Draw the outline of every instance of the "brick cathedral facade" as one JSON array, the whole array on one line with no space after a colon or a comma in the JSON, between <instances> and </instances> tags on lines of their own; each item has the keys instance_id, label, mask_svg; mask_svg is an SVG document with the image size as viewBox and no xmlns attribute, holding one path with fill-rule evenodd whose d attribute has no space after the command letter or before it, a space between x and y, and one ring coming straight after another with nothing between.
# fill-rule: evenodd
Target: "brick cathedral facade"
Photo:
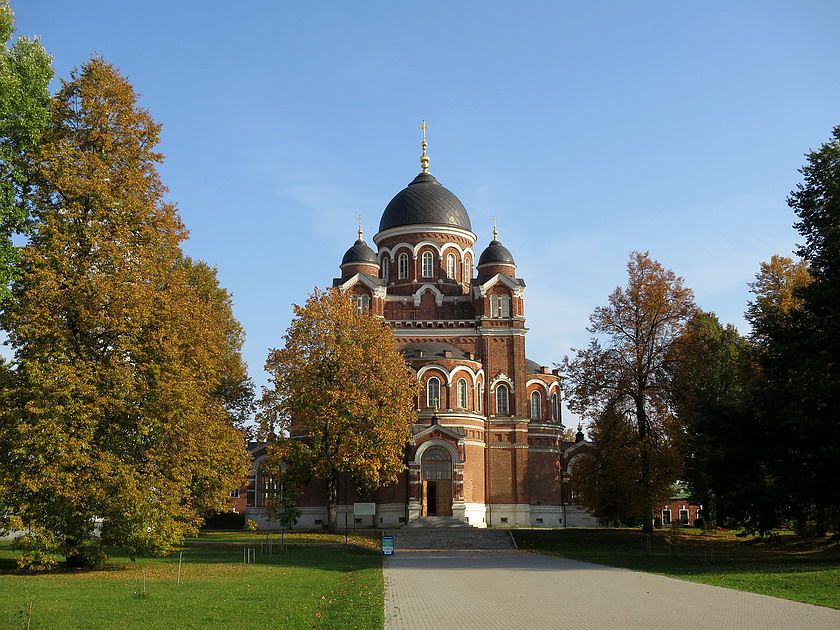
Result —
<instances>
[{"instance_id":1,"label":"brick cathedral facade","mask_svg":"<svg viewBox=\"0 0 840 630\"><path fill-rule=\"evenodd\" d=\"M375 497L356 497L349 479L339 483L339 524L348 513L351 524L389 527L431 516L456 518L474 526L553 526L594 524L586 512L570 504L569 463L584 444L563 441L560 380L557 372L526 359L525 281L518 277L513 255L500 241L494 227L492 241L479 251L468 212L459 199L430 174L423 141L422 172L386 206L371 248L365 241L360 227L357 241L347 250L340 264L341 275L332 282L350 295L357 309L370 310L391 325L398 347L420 382L411 442L406 453L406 470L396 484L377 491ZM264 499L272 480L261 475L259 467L265 449L253 444L254 471L246 489L234 504L254 519L262 520ZM302 493L300 526L314 528L327 522L323 483L315 481ZM373 499L377 505L375 517L355 518L352 514L353 502Z\"/></svg>"}]
</instances>

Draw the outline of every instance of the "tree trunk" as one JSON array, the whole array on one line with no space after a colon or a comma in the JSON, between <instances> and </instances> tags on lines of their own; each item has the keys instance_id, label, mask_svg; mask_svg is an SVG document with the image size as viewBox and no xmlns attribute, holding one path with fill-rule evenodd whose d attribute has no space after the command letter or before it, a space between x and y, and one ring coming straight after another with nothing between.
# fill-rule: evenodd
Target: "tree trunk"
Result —
<instances>
[{"instance_id":1,"label":"tree trunk","mask_svg":"<svg viewBox=\"0 0 840 630\"><path fill-rule=\"evenodd\" d=\"M642 513L642 534L653 534L653 503L651 494L652 476L652 465L649 446L649 439L648 420L644 406L644 398L635 399L639 437L641 449L641 460L640 483L643 498Z\"/></svg>"},{"instance_id":2,"label":"tree trunk","mask_svg":"<svg viewBox=\"0 0 840 630\"><path fill-rule=\"evenodd\" d=\"M327 480L327 505L328 527L329 532L334 533L338 532L337 513L337 472L333 470L328 473Z\"/></svg>"}]
</instances>

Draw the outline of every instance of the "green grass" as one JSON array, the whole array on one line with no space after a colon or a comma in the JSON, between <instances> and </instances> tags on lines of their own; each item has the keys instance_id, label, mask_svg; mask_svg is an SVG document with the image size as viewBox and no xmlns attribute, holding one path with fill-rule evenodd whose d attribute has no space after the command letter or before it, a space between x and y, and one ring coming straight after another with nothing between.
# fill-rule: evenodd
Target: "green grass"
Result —
<instances>
[{"instance_id":1,"label":"green grass","mask_svg":"<svg viewBox=\"0 0 840 630\"><path fill-rule=\"evenodd\" d=\"M256 563L244 565L242 548L218 544L212 547L188 546L183 556L181 584L177 584L178 556L158 559L139 559L136 563L116 552L102 571L66 572L29 576L16 574L13 559L17 554L4 543L0 545L0 629L26 628L26 619L19 613L32 602L31 630L50 628L74 629L113 628L120 630L144 629L237 628L249 629L278 628L382 628L384 623L381 559L377 554L354 547L290 547L286 552L260 556L258 545ZM144 575L146 596L142 596Z\"/></svg>"},{"instance_id":2,"label":"green grass","mask_svg":"<svg viewBox=\"0 0 840 630\"><path fill-rule=\"evenodd\" d=\"M840 546L822 541L801 540L790 534L779 536L773 542L745 541L736 537L733 532L718 532L707 534L695 529L657 531L653 536L649 555L642 555L641 536L638 529L567 529L563 530L517 530L515 536L519 547L607 565L661 574L702 583L758 593L833 608L840 608Z\"/></svg>"}]
</instances>

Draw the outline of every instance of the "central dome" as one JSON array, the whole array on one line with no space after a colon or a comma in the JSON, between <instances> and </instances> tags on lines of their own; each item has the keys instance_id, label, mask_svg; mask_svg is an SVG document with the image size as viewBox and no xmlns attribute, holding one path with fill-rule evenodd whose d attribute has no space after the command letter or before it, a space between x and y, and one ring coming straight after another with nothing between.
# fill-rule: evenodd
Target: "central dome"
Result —
<instances>
[{"instance_id":1,"label":"central dome","mask_svg":"<svg viewBox=\"0 0 840 630\"><path fill-rule=\"evenodd\" d=\"M380 232L392 228L416 224L425 224L448 225L471 231L471 224L467 211L459 199L450 191L444 187L429 173L421 173L405 188L396 195L387 206L382 216L379 227Z\"/></svg>"}]
</instances>

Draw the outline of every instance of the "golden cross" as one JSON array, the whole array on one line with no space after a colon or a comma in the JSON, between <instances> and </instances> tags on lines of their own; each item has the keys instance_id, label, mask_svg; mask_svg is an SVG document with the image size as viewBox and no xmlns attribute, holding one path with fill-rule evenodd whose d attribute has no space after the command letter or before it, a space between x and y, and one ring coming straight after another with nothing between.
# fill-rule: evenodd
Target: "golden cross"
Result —
<instances>
[{"instance_id":1,"label":"golden cross","mask_svg":"<svg viewBox=\"0 0 840 630\"><path fill-rule=\"evenodd\" d=\"M496 220L496 216L493 216L492 223L493 221L493 241L497 240L498 233L497 230Z\"/></svg>"},{"instance_id":2,"label":"golden cross","mask_svg":"<svg viewBox=\"0 0 840 630\"><path fill-rule=\"evenodd\" d=\"M358 214L360 215L357 215L358 223L358 239L361 240L363 239L363 235L362 222L363 218L362 214Z\"/></svg>"},{"instance_id":3,"label":"golden cross","mask_svg":"<svg viewBox=\"0 0 840 630\"><path fill-rule=\"evenodd\" d=\"M421 166L421 171L428 174L429 158L426 152L427 151L426 130L429 128L425 120L422 120L419 128L422 133L422 140L421 144L422 152L420 160Z\"/></svg>"}]
</instances>

